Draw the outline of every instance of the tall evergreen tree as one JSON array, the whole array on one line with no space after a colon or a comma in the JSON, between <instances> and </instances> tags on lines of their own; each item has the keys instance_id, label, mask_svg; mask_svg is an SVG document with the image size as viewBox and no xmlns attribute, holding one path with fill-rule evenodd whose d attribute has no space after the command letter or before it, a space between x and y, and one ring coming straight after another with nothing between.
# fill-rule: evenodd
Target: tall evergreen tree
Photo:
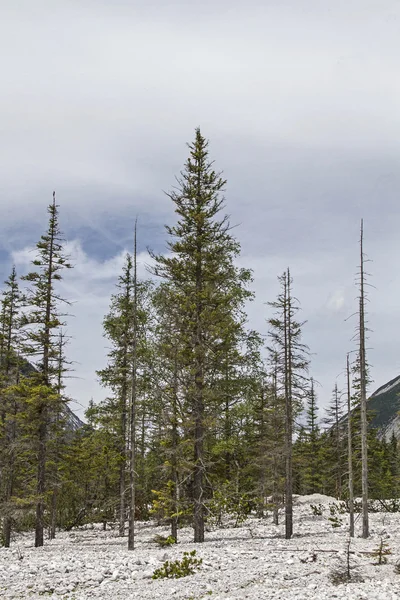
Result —
<instances>
[{"instance_id":1,"label":"tall evergreen tree","mask_svg":"<svg viewBox=\"0 0 400 600\"><path fill-rule=\"evenodd\" d=\"M112 410L116 412L115 418L117 422L116 426L120 456L119 491L119 536L125 536L126 504L126 474L128 462L128 438L127 434L128 422L128 408L131 390L133 321L132 317L133 281L133 265L132 258L128 253L126 257L122 275L119 278L117 286L118 290L117 294L113 295L111 301L111 310L105 318L103 323L105 336L112 342L112 347L109 353L109 363L106 369L98 371L102 383L112 389L116 397L116 402L112 401Z\"/></svg>"},{"instance_id":2,"label":"tall evergreen tree","mask_svg":"<svg viewBox=\"0 0 400 600\"><path fill-rule=\"evenodd\" d=\"M172 227L167 227L169 255L154 256L155 262L154 272L173 284L172 290L184 324L182 331L182 343L185 349L186 368L191 377L185 393L188 413L192 422L193 434L193 501L194 542L204 542L204 502L206 497L205 474L207 467L205 443L207 416L211 408L213 395L212 380L212 365L215 360L215 352L220 353L229 330L238 327L244 302L249 296L246 286L250 279L249 271L237 268L233 261L240 253L240 246L231 234L228 218L220 216L223 206L222 192L226 183L213 168L208 155L208 143L197 128L194 141L189 147L190 154L175 190L168 194L175 206L179 221Z\"/></svg>"},{"instance_id":3,"label":"tall evergreen tree","mask_svg":"<svg viewBox=\"0 0 400 600\"><path fill-rule=\"evenodd\" d=\"M18 400L10 387L18 382L20 366L20 310L22 298L18 283L15 267L13 267L10 276L6 281L0 302L0 500L3 506L2 512L4 516L3 523L3 539L5 547L10 547L12 520L10 503L15 485L15 474L16 452Z\"/></svg>"},{"instance_id":4,"label":"tall evergreen tree","mask_svg":"<svg viewBox=\"0 0 400 600\"><path fill-rule=\"evenodd\" d=\"M130 419L129 436L129 464L130 486L129 522L128 531L128 550L134 550L135 528L136 490L136 417L137 413L138 383L138 291L137 268L137 221L135 222L134 239L133 278L133 300L132 323L133 327L132 350L131 375L131 393L129 415Z\"/></svg>"},{"instance_id":5,"label":"tall evergreen tree","mask_svg":"<svg viewBox=\"0 0 400 600\"><path fill-rule=\"evenodd\" d=\"M58 209L54 191L53 200L48 209L49 217L48 229L37 244L37 257L32 262L34 269L23 278L31 284L27 297L29 310L25 313L23 322L26 328L27 344L26 349L29 356L37 358L37 373L35 378L36 386L33 396L36 400L32 403L37 423L37 491L35 547L43 546L44 514L44 506L46 487L46 465L49 422L51 418L54 406L58 399L54 386L56 382L58 353L57 345L58 329L64 324L60 306L65 300L58 295L57 284L62 280L62 270L72 268L63 250L63 239L59 228Z\"/></svg>"},{"instance_id":6,"label":"tall evergreen tree","mask_svg":"<svg viewBox=\"0 0 400 600\"><path fill-rule=\"evenodd\" d=\"M321 436L318 421L318 410L314 379L312 377L306 399L306 425L303 431L303 439L305 447L303 451L303 455L305 460L303 477L304 493L313 494L321 491L322 478L321 467Z\"/></svg>"}]
</instances>

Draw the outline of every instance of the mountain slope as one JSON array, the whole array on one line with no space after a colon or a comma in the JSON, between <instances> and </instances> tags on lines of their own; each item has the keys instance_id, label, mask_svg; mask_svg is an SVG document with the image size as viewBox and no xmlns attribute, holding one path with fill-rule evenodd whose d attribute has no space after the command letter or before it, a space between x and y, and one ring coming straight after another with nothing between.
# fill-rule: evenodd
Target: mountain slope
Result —
<instances>
[{"instance_id":1,"label":"mountain slope","mask_svg":"<svg viewBox=\"0 0 400 600\"><path fill-rule=\"evenodd\" d=\"M394 432L396 439L400 439L400 418L399 414L400 408L400 376L398 376L376 390L370 397L367 402L367 410L372 413L373 417L370 423L370 427L375 428L379 431L379 438L385 438L388 442Z\"/></svg>"}]
</instances>

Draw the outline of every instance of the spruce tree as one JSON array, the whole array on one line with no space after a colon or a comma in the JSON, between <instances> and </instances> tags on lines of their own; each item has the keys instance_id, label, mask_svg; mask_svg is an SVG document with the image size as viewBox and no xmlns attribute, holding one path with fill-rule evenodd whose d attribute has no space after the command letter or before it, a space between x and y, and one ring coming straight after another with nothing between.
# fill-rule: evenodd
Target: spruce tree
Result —
<instances>
[{"instance_id":1,"label":"spruce tree","mask_svg":"<svg viewBox=\"0 0 400 600\"><path fill-rule=\"evenodd\" d=\"M207 418L213 403L212 370L216 352L220 352L222 344L230 329L236 327L244 302L249 296L246 285L250 279L249 271L237 268L233 261L240 253L240 246L231 234L228 217L220 217L223 206L222 192L226 183L214 169L208 154L208 143L197 128L194 142L189 145L189 156L176 188L168 195L174 203L178 221L173 227L167 227L169 254L155 256L154 272L172 283L176 303L182 315L181 341L184 347L186 370L189 375L189 382L185 391L187 414L192 423L193 455L193 508L194 542L204 542L204 502L206 498L205 477L207 462L205 442Z\"/></svg>"},{"instance_id":2,"label":"spruce tree","mask_svg":"<svg viewBox=\"0 0 400 600\"><path fill-rule=\"evenodd\" d=\"M131 374L133 325L132 313L133 285L133 266L132 257L127 253L122 274L119 278L117 286L118 292L111 298L111 308L103 323L105 336L112 342L112 347L109 353L109 363L107 368L97 372L102 383L112 389L115 395L116 402L112 402L112 409L115 413L116 427L120 457L119 488L119 536L125 536L126 504L126 474L128 463L128 409L131 387Z\"/></svg>"},{"instance_id":3,"label":"spruce tree","mask_svg":"<svg viewBox=\"0 0 400 600\"><path fill-rule=\"evenodd\" d=\"M108 366L97 372L103 385L112 389L112 395L92 410L104 416L99 423L100 428L105 426L114 432L115 443L119 456L119 483L118 504L119 536L125 536L125 524L127 513L129 522L128 539L129 550L134 548L134 511L132 502L136 505L136 495L137 483L142 484L140 478L136 477L136 420L140 417L142 428L141 443L143 458L145 453L145 437L146 392L148 385L149 358L148 354L149 336L152 326L151 307L152 283L148 281L138 281L136 262L136 241L133 256L127 253L122 273L118 278L117 291L111 296L110 309L103 322L104 335L111 344L108 356ZM132 476L134 489L132 499ZM143 506L147 501L142 501Z\"/></svg>"},{"instance_id":4,"label":"spruce tree","mask_svg":"<svg viewBox=\"0 0 400 600\"><path fill-rule=\"evenodd\" d=\"M333 478L335 482L335 496L340 499L342 495L343 458L343 427L341 420L344 414L344 410L341 391L338 388L337 383L335 383L332 393L331 401L326 411L324 422L329 428L329 443L331 447L334 460L331 461L332 465Z\"/></svg>"},{"instance_id":5,"label":"spruce tree","mask_svg":"<svg viewBox=\"0 0 400 600\"><path fill-rule=\"evenodd\" d=\"M303 438L304 448L302 453L304 458L303 473L303 479L304 493L311 494L321 492L322 478L321 467L322 469L321 452L321 435L318 423L318 410L314 379L310 378L310 386L307 392L306 403L306 425L303 431Z\"/></svg>"},{"instance_id":6,"label":"spruce tree","mask_svg":"<svg viewBox=\"0 0 400 600\"><path fill-rule=\"evenodd\" d=\"M23 323L25 327L27 340L26 349L29 357L36 358L37 373L34 379L35 383L31 404L37 424L37 488L35 547L43 546L44 514L44 507L46 487L46 464L49 423L54 414L54 408L58 400L56 388L58 351L57 347L58 329L64 324L63 319L64 315L60 312L60 305L68 302L60 297L57 287L62 278L62 272L72 267L63 251L63 238L59 227L58 206L53 192L53 202L48 206L49 222L46 233L42 235L36 246L37 256L32 262L34 269L22 278L32 284L27 294L28 311L24 315Z\"/></svg>"},{"instance_id":7,"label":"spruce tree","mask_svg":"<svg viewBox=\"0 0 400 600\"><path fill-rule=\"evenodd\" d=\"M20 366L20 312L22 297L19 287L15 266L6 282L0 302L0 500L2 504L3 524L3 540L5 548L10 546L12 522L10 501L14 491L15 483L17 424L17 416L19 409L18 399L11 387L18 382Z\"/></svg>"}]
</instances>

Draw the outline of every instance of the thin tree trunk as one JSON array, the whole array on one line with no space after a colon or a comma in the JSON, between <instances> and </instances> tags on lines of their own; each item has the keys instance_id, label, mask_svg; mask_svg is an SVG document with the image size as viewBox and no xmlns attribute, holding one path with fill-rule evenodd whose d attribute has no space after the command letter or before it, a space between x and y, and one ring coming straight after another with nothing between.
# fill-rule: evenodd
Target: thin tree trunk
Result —
<instances>
[{"instance_id":1,"label":"thin tree trunk","mask_svg":"<svg viewBox=\"0 0 400 600\"><path fill-rule=\"evenodd\" d=\"M57 486L54 486L52 497L51 509L50 528L50 538L51 540L55 539L56 535L57 512L57 507L58 491Z\"/></svg>"},{"instance_id":2,"label":"thin tree trunk","mask_svg":"<svg viewBox=\"0 0 400 600\"><path fill-rule=\"evenodd\" d=\"M9 448L8 482L6 482L6 486L5 500L6 504L10 501L13 493L15 472L15 446L17 434L16 433L16 418L18 410L17 400L13 399L13 416L10 435ZM7 338L3 337L1 356L1 363L4 359L3 352L3 345L6 338L7 340L6 347L5 374L5 380L8 381L11 369L11 358L13 330L15 326L15 319L17 312L15 307L16 303L15 289L13 286L11 290L8 324ZM4 547L9 548L11 543L12 521L11 515L7 514L4 519L3 524L3 535ZM16 375L15 381L18 385L20 376L20 361L19 350L17 354ZM13 266L12 275L14 283L17 275ZM4 414L2 414L2 421L5 421L6 414L4 406ZM8 511L11 509L8 506Z\"/></svg>"},{"instance_id":3,"label":"thin tree trunk","mask_svg":"<svg viewBox=\"0 0 400 600\"><path fill-rule=\"evenodd\" d=\"M284 325L285 365L285 442L286 468L285 491L285 535L286 539L290 539L293 534L293 481L292 458L292 440L293 418L292 395L292 359L291 336L291 308L290 285L290 273L288 268L286 276L285 289Z\"/></svg>"},{"instance_id":4,"label":"thin tree trunk","mask_svg":"<svg viewBox=\"0 0 400 600\"><path fill-rule=\"evenodd\" d=\"M134 280L133 284L134 288L133 325L132 371L132 387L130 413L130 505L129 514L128 537L128 550L134 550L135 544L135 516L136 500L135 496L136 476L135 470L136 468L135 458L136 444L135 436L136 432L136 413L137 391L137 299L137 222L136 220L134 234Z\"/></svg>"},{"instance_id":5,"label":"thin tree trunk","mask_svg":"<svg viewBox=\"0 0 400 600\"><path fill-rule=\"evenodd\" d=\"M197 226L196 271L196 308L195 306L196 327L194 349L195 362L194 397L195 436L194 445L194 473L193 482L194 504L194 542L204 542L204 517L203 496L204 492L203 488L204 462L204 387L204 349L202 319L203 307L202 297L203 289L202 256L202 234L201 225L199 222ZM200 177L200 169L198 169L198 189L199 195L201 186ZM200 201L198 200L198 207L200 210Z\"/></svg>"},{"instance_id":6,"label":"thin tree trunk","mask_svg":"<svg viewBox=\"0 0 400 600\"><path fill-rule=\"evenodd\" d=\"M174 515L171 519L171 535L177 542L178 536L178 506L179 484L177 462L178 436L178 422L177 405L178 383L177 352L175 348L174 371L172 409L173 412L172 417L172 451L171 464L173 488L172 495L172 510Z\"/></svg>"},{"instance_id":7,"label":"thin tree trunk","mask_svg":"<svg viewBox=\"0 0 400 600\"><path fill-rule=\"evenodd\" d=\"M334 392L335 394L335 418L336 440L336 456L337 462L336 485L336 490L337 498L341 499L342 492L341 479L341 455L340 438L339 415L339 405L338 388L336 383Z\"/></svg>"},{"instance_id":8,"label":"thin tree trunk","mask_svg":"<svg viewBox=\"0 0 400 600\"><path fill-rule=\"evenodd\" d=\"M265 395L264 382L265 381L261 380L260 391L260 398L261 402L260 413L261 422L260 423L260 488L261 502L259 512L259 516L264 519L264 511L266 495L266 453L265 440L266 436L265 427Z\"/></svg>"},{"instance_id":9,"label":"thin tree trunk","mask_svg":"<svg viewBox=\"0 0 400 600\"><path fill-rule=\"evenodd\" d=\"M39 412L38 445L37 492L38 499L36 509L35 543L35 547L41 547L44 543L43 528L44 530L44 497L46 486L46 471L48 414L47 407L42 403ZM49 386L50 348L51 313L53 290L53 270L54 248L54 226L51 226L51 230L49 244L49 261L47 282L45 316L43 343L43 378L45 386ZM53 192L53 207L55 207L55 192Z\"/></svg>"},{"instance_id":10,"label":"thin tree trunk","mask_svg":"<svg viewBox=\"0 0 400 600\"><path fill-rule=\"evenodd\" d=\"M349 502L349 531L350 537L354 537L354 501L353 478L353 464L352 441L351 411L351 395L350 372L349 356L347 353L347 363L346 367L347 375L347 397L348 419L347 428L348 426L348 480Z\"/></svg>"},{"instance_id":11,"label":"thin tree trunk","mask_svg":"<svg viewBox=\"0 0 400 600\"><path fill-rule=\"evenodd\" d=\"M360 347L359 351L360 369L360 399L361 421L361 444L362 466L362 538L369 538L368 494L368 468L367 445L367 422L366 399L366 359L365 336L365 306L364 283L364 265L363 242L363 220L361 220L360 251L360 298L359 321L359 335Z\"/></svg>"},{"instance_id":12,"label":"thin tree trunk","mask_svg":"<svg viewBox=\"0 0 400 600\"><path fill-rule=\"evenodd\" d=\"M55 539L56 535L57 510L58 504L59 469L59 456L57 438L56 439L56 443L54 461L54 465L55 471L54 475L55 479L53 487L51 506L50 525L50 539ZM58 365L57 382L57 390L59 406L57 407L56 422L56 436L59 434L59 425L62 397L63 358L63 348L65 344L63 331L60 331L59 340Z\"/></svg>"},{"instance_id":13,"label":"thin tree trunk","mask_svg":"<svg viewBox=\"0 0 400 600\"><path fill-rule=\"evenodd\" d=\"M127 332L125 329L124 351L123 362L122 366L123 370L123 382L121 392L121 418L120 425L121 429L120 433L121 437L120 442L120 446L121 460L119 476L119 492L120 496L119 517L119 537L125 537L125 514L126 472L128 456L127 439L127 393L128 387L127 376L128 358L127 360L128 348ZM129 288L130 284L128 279L126 292L127 298L127 306L129 306ZM128 272L127 276L130 277L130 273ZM125 324L125 328L127 328L128 324Z\"/></svg>"},{"instance_id":14,"label":"thin tree trunk","mask_svg":"<svg viewBox=\"0 0 400 600\"><path fill-rule=\"evenodd\" d=\"M46 407L42 404L39 414L38 445L39 443L38 452L37 483L37 491L38 499L36 507L35 541L35 547L42 547L44 543L43 529L44 531L44 504L45 482L45 477L46 473L45 469L47 450L46 452L47 430L47 412Z\"/></svg>"},{"instance_id":15,"label":"thin tree trunk","mask_svg":"<svg viewBox=\"0 0 400 600\"><path fill-rule=\"evenodd\" d=\"M279 506L281 500L279 490L279 463L277 453L278 453L279 443L278 423L280 419L278 415L279 406L278 393L278 368L277 357L273 374L273 394L274 406L273 413L275 418L273 436L274 436L273 457L273 522L275 525L279 525Z\"/></svg>"}]
</instances>

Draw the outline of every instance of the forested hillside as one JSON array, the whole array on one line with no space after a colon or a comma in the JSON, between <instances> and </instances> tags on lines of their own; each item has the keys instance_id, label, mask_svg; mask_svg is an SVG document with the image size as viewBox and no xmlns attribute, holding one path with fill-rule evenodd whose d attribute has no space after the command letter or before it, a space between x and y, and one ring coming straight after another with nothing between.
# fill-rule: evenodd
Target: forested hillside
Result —
<instances>
[{"instance_id":1,"label":"forested hillside","mask_svg":"<svg viewBox=\"0 0 400 600\"><path fill-rule=\"evenodd\" d=\"M399 497L399 457L396 437L380 439L372 426L366 434L362 426L369 372L365 349L363 248L354 262L360 269L357 337L343 351L343 366L352 357L342 382L332 382L332 401L326 410L318 408L318 386L312 375L312 350L304 344L300 299L296 297L296 274L288 269L278 275L280 292L277 298L253 298L251 270L238 266L241 249L228 218L224 197L225 181L213 164L206 139L197 129L184 167L169 197L175 209L176 221L165 228L167 252L161 255L150 251L148 279L138 279L136 242L142 231L138 222L131 254L127 254L122 272L116 275L116 287L103 323L107 362L98 365L97 376L104 386L104 399L89 403L85 424L70 418L64 380L72 370L74 357L69 355L66 327L72 308L60 292L64 270L73 268L65 254L56 196L48 209L49 222L37 244L30 272L20 280L14 268L3 287L0 316L0 511L3 545L10 546L17 532L32 532L36 546L44 545L47 530L50 538L85 523L118 524L118 536L127 536L129 550L135 549L135 522L152 520L169 526L169 543L178 542L181 528L193 527L193 542L202 543L207 537L207 528L229 516L237 526L250 515L262 518L270 514L276 526L283 515L286 539L294 535L293 494L325 494L344 501L352 513L354 497L363 495L364 527L369 499L390 499ZM249 329L245 306L253 301L265 303L265 331ZM384 396L378 389L368 404L373 410ZM394 416L397 388L393 387L391 409ZM343 417L351 410L350 423Z\"/></svg>"}]
</instances>

